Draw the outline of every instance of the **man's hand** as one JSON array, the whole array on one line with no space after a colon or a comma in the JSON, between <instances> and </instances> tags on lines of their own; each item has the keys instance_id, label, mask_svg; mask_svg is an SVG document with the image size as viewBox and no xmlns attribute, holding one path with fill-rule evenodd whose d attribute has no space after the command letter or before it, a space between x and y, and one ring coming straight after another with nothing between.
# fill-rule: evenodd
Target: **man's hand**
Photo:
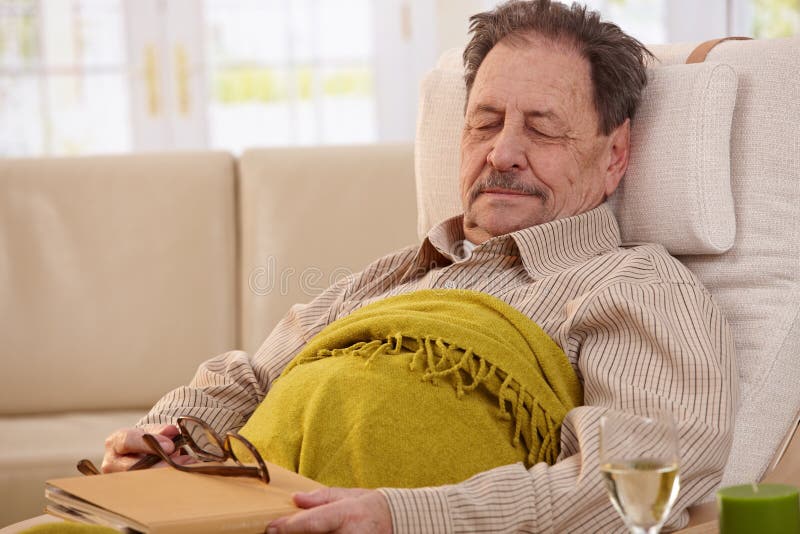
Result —
<instances>
[{"instance_id":1,"label":"man's hand","mask_svg":"<svg viewBox=\"0 0 800 534\"><path fill-rule=\"evenodd\" d=\"M103 473L107 473L127 470L146 454L152 454L151 450L141 437L146 433L153 434L158 439L159 443L165 452L171 455L176 453L172 438L180 432L175 425L147 425L141 428L123 428L112 433L105 441L105 451L101 469ZM166 465L160 461L161 466Z\"/></svg>"},{"instance_id":2,"label":"man's hand","mask_svg":"<svg viewBox=\"0 0 800 534\"><path fill-rule=\"evenodd\" d=\"M373 490L334 488L327 488L309 493L298 493L293 496L296 505L307 510L270 522L266 534L323 533L361 533L392 534L392 522L389 507L385 498L380 492Z\"/></svg>"}]
</instances>

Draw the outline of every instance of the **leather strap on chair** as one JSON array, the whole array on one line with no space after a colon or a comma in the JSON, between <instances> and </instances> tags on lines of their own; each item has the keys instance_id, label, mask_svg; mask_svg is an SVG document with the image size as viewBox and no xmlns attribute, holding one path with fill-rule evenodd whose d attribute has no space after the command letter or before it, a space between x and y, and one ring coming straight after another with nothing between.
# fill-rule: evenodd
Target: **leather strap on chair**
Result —
<instances>
[{"instance_id":1,"label":"leather strap on chair","mask_svg":"<svg viewBox=\"0 0 800 534\"><path fill-rule=\"evenodd\" d=\"M700 63L704 61L711 50L720 43L729 40L750 40L750 37L738 36L730 36L727 37L709 40L700 44L691 52L686 61L686 64L696 63Z\"/></svg>"}]
</instances>

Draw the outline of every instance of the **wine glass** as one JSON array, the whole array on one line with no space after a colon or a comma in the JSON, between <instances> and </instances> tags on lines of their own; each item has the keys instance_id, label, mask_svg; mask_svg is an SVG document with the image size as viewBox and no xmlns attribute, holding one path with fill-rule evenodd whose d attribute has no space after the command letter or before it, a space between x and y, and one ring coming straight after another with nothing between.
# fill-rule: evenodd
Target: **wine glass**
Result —
<instances>
[{"instance_id":1,"label":"wine glass","mask_svg":"<svg viewBox=\"0 0 800 534\"><path fill-rule=\"evenodd\" d=\"M600 419L600 469L613 505L633 534L658 534L678 494L679 488L679 450L676 426L670 414L660 413L652 417L647 417L613 411Z\"/></svg>"}]
</instances>

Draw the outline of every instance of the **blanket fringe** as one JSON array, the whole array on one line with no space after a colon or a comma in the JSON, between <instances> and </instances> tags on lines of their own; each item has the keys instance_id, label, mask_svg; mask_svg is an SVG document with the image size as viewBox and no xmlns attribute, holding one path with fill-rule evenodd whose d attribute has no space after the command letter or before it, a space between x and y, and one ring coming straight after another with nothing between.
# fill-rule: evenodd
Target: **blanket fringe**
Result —
<instances>
[{"instance_id":1,"label":"blanket fringe","mask_svg":"<svg viewBox=\"0 0 800 534\"><path fill-rule=\"evenodd\" d=\"M495 380L500 383L497 393L499 418L514 421L513 444L517 448L523 441L528 451L527 461L528 467L542 461L552 464L556 461L558 446L560 426L524 387L511 376L475 353L472 348L461 348L440 338L426 337L407 337L399 333L385 339L357 343L348 348L324 349L313 355L308 355L304 360L308 362L334 356L355 355L364 359L367 366L380 356L399 354L403 349L415 351L408 368L412 371L422 371L422 380L436 384L442 381L450 381L455 389L457 397L461 398L481 385Z\"/></svg>"}]
</instances>

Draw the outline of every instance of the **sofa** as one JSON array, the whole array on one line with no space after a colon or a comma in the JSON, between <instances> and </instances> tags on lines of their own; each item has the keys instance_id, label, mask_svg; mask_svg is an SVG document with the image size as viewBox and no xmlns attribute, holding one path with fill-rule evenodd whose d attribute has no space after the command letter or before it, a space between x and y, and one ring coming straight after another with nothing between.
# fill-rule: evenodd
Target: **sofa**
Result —
<instances>
[{"instance_id":1,"label":"sofa","mask_svg":"<svg viewBox=\"0 0 800 534\"><path fill-rule=\"evenodd\" d=\"M117 428L134 424L163 393L190 380L199 364L215 354L238 348L252 353L292 304L309 300L338 277L354 272L379 256L417 241L412 145L363 146L248 150L238 158L226 152L187 152L69 158L0 159L0 353L4 367L0 379L0 527L43 513L44 483L47 478L77 475L75 464L80 458L102 459L104 438Z\"/></svg>"}]
</instances>

